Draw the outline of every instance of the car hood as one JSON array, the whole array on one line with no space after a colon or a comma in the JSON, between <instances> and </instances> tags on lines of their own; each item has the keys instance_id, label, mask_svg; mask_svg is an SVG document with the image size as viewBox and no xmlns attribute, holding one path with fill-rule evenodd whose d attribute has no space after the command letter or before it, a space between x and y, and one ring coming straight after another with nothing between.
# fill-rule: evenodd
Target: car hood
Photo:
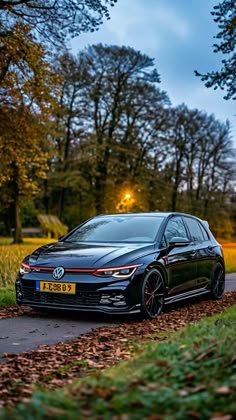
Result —
<instances>
[{"instance_id":1,"label":"car hood","mask_svg":"<svg viewBox=\"0 0 236 420\"><path fill-rule=\"evenodd\" d=\"M110 245L94 244L71 243L65 242L56 243L44 246L38 249L31 254L29 258L29 264L31 265L45 267L53 267L62 266L65 268L95 268L121 265L133 263L131 262L144 255L154 252L154 244L108 244Z\"/></svg>"}]
</instances>

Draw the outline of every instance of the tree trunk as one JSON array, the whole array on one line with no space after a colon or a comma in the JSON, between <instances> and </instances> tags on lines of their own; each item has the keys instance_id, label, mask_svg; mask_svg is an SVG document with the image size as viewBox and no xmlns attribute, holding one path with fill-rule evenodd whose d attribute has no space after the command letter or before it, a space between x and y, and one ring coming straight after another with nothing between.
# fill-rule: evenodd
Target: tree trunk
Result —
<instances>
[{"instance_id":1,"label":"tree trunk","mask_svg":"<svg viewBox=\"0 0 236 420\"><path fill-rule=\"evenodd\" d=\"M175 177L173 189L172 194L172 211L174 212L176 211L177 203L178 189L181 178L181 167L182 155L180 155L176 163Z\"/></svg>"},{"instance_id":2,"label":"tree trunk","mask_svg":"<svg viewBox=\"0 0 236 420\"><path fill-rule=\"evenodd\" d=\"M45 179L43 182L43 202L44 210L46 214L49 214L49 203L48 186L48 179Z\"/></svg>"},{"instance_id":3,"label":"tree trunk","mask_svg":"<svg viewBox=\"0 0 236 420\"><path fill-rule=\"evenodd\" d=\"M109 145L107 143L104 153L102 157L99 156L97 161L96 168L97 175L95 177L95 202L96 214L100 214L105 213L106 209L106 201L105 203L106 197L106 187L107 183L108 163L109 159L110 149Z\"/></svg>"},{"instance_id":4,"label":"tree trunk","mask_svg":"<svg viewBox=\"0 0 236 420\"><path fill-rule=\"evenodd\" d=\"M3 221L5 229L5 235L11 237L12 235L15 217L14 214L14 208L13 203L11 203L8 208L4 210L3 215Z\"/></svg>"},{"instance_id":5,"label":"tree trunk","mask_svg":"<svg viewBox=\"0 0 236 420\"><path fill-rule=\"evenodd\" d=\"M13 243L15 244L19 244L23 242L22 235L21 217L20 208L20 199L19 190L18 179L19 179L17 166L14 162L13 167L13 175L14 173L13 182L14 200L13 204L14 212L14 228Z\"/></svg>"},{"instance_id":6,"label":"tree trunk","mask_svg":"<svg viewBox=\"0 0 236 420\"><path fill-rule=\"evenodd\" d=\"M95 194L94 192L95 198L95 204L96 214L101 214L105 212L105 195L107 172L105 166L103 169L100 165L100 169L102 169L102 172L95 177Z\"/></svg>"},{"instance_id":7,"label":"tree trunk","mask_svg":"<svg viewBox=\"0 0 236 420\"><path fill-rule=\"evenodd\" d=\"M20 207L19 196L18 191L15 195L15 200L14 204L15 210L15 226L14 235L14 239L13 243L15 244L19 244L23 242L22 235L21 218L20 211Z\"/></svg>"},{"instance_id":8,"label":"tree trunk","mask_svg":"<svg viewBox=\"0 0 236 420\"><path fill-rule=\"evenodd\" d=\"M63 218L64 207L65 195L65 189L66 188L62 187L59 193L58 206L58 216L60 220Z\"/></svg>"}]
</instances>

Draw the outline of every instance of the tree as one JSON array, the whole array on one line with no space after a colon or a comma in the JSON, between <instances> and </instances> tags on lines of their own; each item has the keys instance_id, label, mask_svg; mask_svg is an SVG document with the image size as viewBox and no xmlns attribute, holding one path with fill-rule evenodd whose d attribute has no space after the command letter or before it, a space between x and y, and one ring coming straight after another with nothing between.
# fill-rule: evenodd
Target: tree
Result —
<instances>
[{"instance_id":1,"label":"tree","mask_svg":"<svg viewBox=\"0 0 236 420\"><path fill-rule=\"evenodd\" d=\"M105 46L98 44L85 49L76 57L66 54L62 56L56 70L63 80L61 92L54 117L55 127L52 140L56 151L49 176L50 204L53 211L57 210L66 223L71 225L95 213L112 212L122 207L120 203L127 203L127 196L132 197L128 202L129 210L183 210L203 216L212 211L212 202L216 203L220 198L220 204L225 205L232 175L229 170L231 158L230 126L218 122L215 118L196 109L191 111L184 105L171 109L167 94L159 89L159 75L154 66L152 59L129 47Z\"/></svg>"},{"instance_id":2,"label":"tree","mask_svg":"<svg viewBox=\"0 0 236 420\"><path fill-rule=\"evenodd\" d=\"M215 211L217 211L218 201L220 206L225 204L225 192L229 187L233 177L234 168L232 164L233 154L232 143L230 133L230 127L228 122L224 123L217 121L213 115L209 115L196 109L190 111L184 104L170 110L169 114L170 126L166 134L166 140L168 151L168 155L166 161L166 166L164 171L169 177L170 183L171 206L172 211L181 210L196 214L202 217L208 217L213 202Z\"/></svg>"},{"instance_id":3,"label":"tree","mask_svg":"<svg viewBox=\"0 0 236 420\"><path fill-rule=\"evenodd\" d=\"M197 71L194 72L198 76L205 82L206 87L214 87L214 89L219 88L226 91L225 99L236 99L236 53L235 49L236 45L236 5L235 0L223 0L219 5L215 6L212 14L214 17L214 21L218 24L220 31L216 37L220 42L213 45L214 52L223 54L227 56L222 62L223 66L219 71L212 71L205 74L202 74Z\"/></svg>"},{"instance_id":4,"label":"tree","mask_svg":"<svg viewBox=\"0 0 236 420\"><path fill-rule=\"evenodd\" d=\"M35 195L38 191L37 183L39 178L43 178L46 176L47 168L48 151L43 146L43 128L39 121L40 116L33 115L27 107L19 107L18 109L8 108L0 109L0 115L4 122L4 131L0 138L0 162L1 172L0 181L1 191L6 197L7 201L4 203L7 208L12 207L14 220L13 224L14 230L14 243L19 243L22 241L20 207L22 198Z\"/></svg>"},{"instance_id":5,"label":"tree","mask_svg":"<svg viewBox=\"0 0 236 420\"><path fill-rule=\"evenodd\" d=\"M107 5L113 6L117 0L51 0L47 1L41 0L0 0L0 38L8 32L15 23L23 23L29 25L40 37L43 42L48 41L56 44L60 44L67 39L76 36L83 31L90 31L97 30L102 21L103 16L109 19L109 14Z\"/></svg>"},{"instance_id":6,"label":"tree","mask_svg":"<svg viewBox=\"0 0 236 420\"><path fill-rule=\"evenodd\" d=\"M57 107L55 108L53 116L54 120L53 129L51 133L51 139L54 146L55 154L51 167L47 184L53 199L53 193L56 193L57 201L57 205L54 210L58 215L60 219L64 217L64 211L66 195L70 194L72 195L79 194L79 201L81 202L82 189L86 186L86 181L80 177L80 169L78 163L80 156L79 148L81 133L84 133L85 128L83 124L86 118L88 112L84 96L84 90L88 83L86 71L80 57L77 58L65 51L55 62L55 70L61 77L61 87L57 102Z\"/></svg>"},{"instance_id":7,"label":"tree","mask_svg":"<svg viewBox=\"0 0 236 420\"><path fill-rule=\"evenodd\" d=\"M162 109L169 104L167 94L159 90L157 85L160 81L160 77L154 66L153 59L129 47L103 46L99 44L87 50L85 59L88 67L90 81L89 86L90 105L92 112L90 120L90 129L93 134L93 146L96 153L94 157L95 161L92 166L94 177L93 182L94 188L96 212L100 213L109 210L109 201L113 202L118 189L111 182L111 176L121 188L121 182L132 183L140 173L140 167L143 166L150 149L150 142L154 140L154 126L157 127L163 117Z\"/></svg>"},{"instance_id":8,"label":"tree","mask_svg":"<svg viewBox=\"0 0 236 420\"><path fill-rule=\"evenodd\" d=\"M61 61L61 73L64 79L62 92L64 97L60 99L58 114L54 117L58 128L54 141L57 146L58 156L57 171L56 175L57 181L67 174L67 179L71 179L71 173L75 174L75 168L77 168L77 192L83 193L83 188L90 190L91 201L89 206L92 211L98 213L115 210L115 203L123 184L132 183L136 187L142 178L141 174L153 160L150 154L166 117L164 109L169 103L167 94L158 89L157 85L160 80L152 59L143 54L128 47L106 46L99 44L90 47L79 54L77 60L66 57ZM61 193L69 193L68 182L66 189L62 186ZM159 159L161 154L159 147Z\"/></svg>"},{"instance_id":9,"label":"tree","mask_svg":"<svg viewBox=\"0 0 236 420\"><path fill-rule=\"evenodd\" d=\"M216 120L212 114L205 119L205 126L203 125L205 132L203 136L199 139L197 155L197 166L198 164L197 180L196 199L202 201L202 217L207 218L212 209L211 207L212 201L215 210L223 204L224 204L224 195L226 188L228 188L233 178L233 172L235 171L234 164L232 164L233 153L230 132L230 126L228 122L222 123ZM219 196L221 197L219 202Z\"/></svg>"},{"instance_id":10,"label":"tree","mask_svg":"<svg viewBox=\"0 0 236 420\"><path fill-rule=\"evenodd\" d=\"M14 241L18 243L22 241L21 232L20 203L23 196L36 194L38 179L44 177L47 169L48 147L44 145L47 126L54 101L51 91L56 93L56 87L58 83L58 77L52 70L45 58L43 47L35 41L30 32L30 27L17 23L14 28L13 36L5 37L2 41L0 49L1 60L0 65L0 73L2 77L0 89L0 181L1 191L6 198L5 206L9 205L14 208L14 226L15 232Z\"/></svg>"},{"instance_id":11,"label":"tree","mask_svg":"<svg viewBox=\"0 0 236 420\"><path fill-rule=\"evenodd\" d=\"M199 138L199 130L202 122L201 113L197 110L189 110L186 105L183 104L175 108L169 109L169 120L170 124L165 136L165 141L168 152L165 171L170 182L169 189L171 200L170 206L172 211L175 211L182 206L178 202L178 198L180 195L180 191L184 189L188 191L191 197L193 193L194 179L194 165L197 149L197 145Z\"/></svg>"}]
</instances>

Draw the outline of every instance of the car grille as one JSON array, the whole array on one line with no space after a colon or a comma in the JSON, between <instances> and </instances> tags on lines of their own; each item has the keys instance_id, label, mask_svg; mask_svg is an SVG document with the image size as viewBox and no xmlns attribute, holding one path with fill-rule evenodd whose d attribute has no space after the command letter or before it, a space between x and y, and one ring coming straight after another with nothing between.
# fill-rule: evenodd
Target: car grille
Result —
<instances>
[{"instance_id":1,"label":"car grille","mask_svg":"<svg viewBox=\"0 0 236 420\"><path fill-rule=\"evenodd\" d=\"M76 291L75 295L66 294L58 293L54 293L46 292L46 293L35 291L35 281L27 281L27 286L23 282L22 286L23 296L23 304L29 304L48 305L71 306L94 306L98 305L101 298L101 294L97 292L85 291Z\"/></svg>"}]
</instances>

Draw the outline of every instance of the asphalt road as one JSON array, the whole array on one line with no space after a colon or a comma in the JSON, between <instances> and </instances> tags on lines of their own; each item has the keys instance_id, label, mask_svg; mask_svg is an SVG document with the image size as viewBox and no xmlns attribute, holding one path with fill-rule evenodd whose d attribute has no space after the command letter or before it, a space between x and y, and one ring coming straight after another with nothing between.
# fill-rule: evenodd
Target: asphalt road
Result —
<instances>
[{"instance_id":1,"label":"asphalt road","mask_svg":"<svg viewBox=\"0 0 236 420\"><path fill-rule=\"evenodd\" d=\"M0 362L4 360L3 353L18 353L35 349L41 344L54 344L61 341L67 341L86 333L96 328L103 326L109 326L114 325L109 318L99 314L73 313L64 312L60 314L58 313L45 313L35 312L32 314L26 314L22 316L14 317L0 320Z\"/></svg>"},{"instance_id":2,"label":"asphalt road","mask_svg":"<svg viewBox=\"0 0 236 420\"><path fill-rule=\"evenodd\" d=\"M0 361L5 361L4 353L18 353L35 349L41 344L54 344L61 341L67 341L98 327L105 326L111 326L117 323L127 322L130 316L114 317L106 315L93 313L93 314L84 313L60 314L56 315L48 314L33 313L32 315L28 314L21 316L0 320ZM226 291L236 290L236 273L232 273L226 275Z\"/></svg>"},{"instance_id":3,"label":"asphalt road","mask_svg":"<svg viewBox=\"0 0 236 420\"><path fill-rule=\"evenodd\" d=\"M231 273L226 275L226 284L225 291L232 291L236 290L236 273Z\"/></svg>"}]
</instances>

